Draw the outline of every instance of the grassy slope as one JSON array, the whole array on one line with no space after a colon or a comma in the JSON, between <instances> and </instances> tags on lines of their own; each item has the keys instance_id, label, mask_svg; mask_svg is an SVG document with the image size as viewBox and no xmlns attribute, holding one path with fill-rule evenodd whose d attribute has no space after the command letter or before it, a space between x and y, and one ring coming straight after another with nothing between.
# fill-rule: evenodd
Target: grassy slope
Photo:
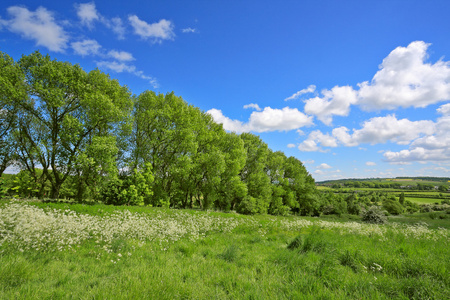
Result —
<instances>
[{"instance_id":1,"label":"grassy slope","mask_svg":"<svg viewBox=\"0 0 450 300\"><path fill-rule=\"evenodd\" d=\"M327 225L299 227L297 217L279 218L264 216L249 217L232 214L191 212L191 216L204 215L243 221L231 233L208 231L203 238L193 241L186 237L167 243L156 240L143 242L121 237L114 239L108 252L98 247L94 240L84 242L73 250L46 252L33 250L20 252L11 245L0 247L0 299L59 299L63 298L98 299L136 298L167 299L181 298L192 299L282 299L286 298L355 299L389 299L393 298L450 299L450 251L448 234L434 239L416 238L412 235L405 235L390 229L379 235L356 230L347 231ZM116 208L108 206L78 206L56 204L50 208L62 208L105 217ZM122 208L154 216L164 217L177 212L148 208ZM287 247L298 235L300 243L291 249ZM292 224L285 227L279 224ZM48 205L36 204L43 207Z\"/></svg>"}]
</instances>

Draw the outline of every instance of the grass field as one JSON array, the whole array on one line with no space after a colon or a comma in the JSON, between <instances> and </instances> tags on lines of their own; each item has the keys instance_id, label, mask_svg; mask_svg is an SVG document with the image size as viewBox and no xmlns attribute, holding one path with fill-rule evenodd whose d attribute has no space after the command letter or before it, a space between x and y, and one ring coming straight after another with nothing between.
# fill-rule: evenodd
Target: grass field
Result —
<instances>
[{"instance_id":1,"label":"grass field","mask_svg":"<svg viewBox=\"0 0 450 300\"><path fill-rule=\"evenodd\" d=\"M425 214L414 220L412 217L404 222L416 225L405 225L400 218L388 225L376 225L311 218L259 216L251 217L228 213L168 210L139 207L116 207L100 205L80 205L4 202L0 207L0 299L135 299L139 298L160 299L335 299L450 299L450 230L411 222L426 219L428 223L450 221L430 219Z\"/></svg>"}]
</instances>

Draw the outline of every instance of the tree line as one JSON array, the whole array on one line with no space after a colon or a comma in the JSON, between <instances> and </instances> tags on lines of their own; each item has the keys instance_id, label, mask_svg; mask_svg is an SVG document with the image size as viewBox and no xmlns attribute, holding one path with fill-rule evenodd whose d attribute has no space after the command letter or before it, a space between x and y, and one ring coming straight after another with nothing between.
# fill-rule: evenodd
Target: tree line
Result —
<instances>
[{"instance_id":1,"label":"tree line","mask_svg":"<svg viewBox=\"0 0 450 300\"><path fill-rule=\"evenodd\" d=\"M320 213L322 195L316 190L314 180L300 161L279 151L273 151L256 135L249 133L236 134L226 132L220 124L215 123L210 115L191 105L173 93L157 94L152 91L145 91L138 95L132 94L128 88L97 69L86 73L79 65L54 60L38 52L22 56L17 62L5 53L0 53L0 177L8 166L16 166L21 171L12 177L13 183L5 193L18 196L56 199L69 198L78 201L93 199L116 205L148 205L165 207L234 210L245 214L265 213L285 215L291 213L306 215Z\"/></svg>"}]
</instances>

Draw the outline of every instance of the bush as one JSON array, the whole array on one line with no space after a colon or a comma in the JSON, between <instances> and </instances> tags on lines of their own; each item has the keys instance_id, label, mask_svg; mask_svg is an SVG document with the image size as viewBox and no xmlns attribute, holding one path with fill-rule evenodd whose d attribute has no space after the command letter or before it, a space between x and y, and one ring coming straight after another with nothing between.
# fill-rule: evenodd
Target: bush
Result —
<instances>
[{"instance_id":1,"label":"bush","mask_svg":"<svg viewBox=\"0 0 450 300\"><path fill-rule=\"evenodd\" d=\"M433 210L431 206L429 205L422 205L420 211L424 213L429 212L433 212Z\"/></svg>"},{"instance_id":2,"label":"bush","mask_svg":"<svg viewBox=\"0 0 450 300\"><path fill-rule=\"evenodd\" d=\"M362 221L366 223L379 224L383 224L387 223L387 218L384 213L384 212L380 210L380 208L376 206L372 206L362 214Z\"/></svg>"},{"instance_id":3,"label":"bush","mask_svg":"<svg viewBox=\"0 0 450 300\"><path fill-rule=\"evenodd\" d=\"M257 201L256 200L254 197L248 195L244 197L244 198L239 205L238 205L236 210L238 213L250 215L258 213Z\"/></svg>"},{"instance_id":4,"label":"bush","mask_svg":"<svg viewBox=\"0 0 450 300\"><path fill-rule=\"evenodd\" d=\"M387 200L383 201L383 208L391 214L394 215L398 215L402 213L403 213L404 208L403 207L400 203L395 200L389 199L385 199Z\"/></svg>"}]
</instances>

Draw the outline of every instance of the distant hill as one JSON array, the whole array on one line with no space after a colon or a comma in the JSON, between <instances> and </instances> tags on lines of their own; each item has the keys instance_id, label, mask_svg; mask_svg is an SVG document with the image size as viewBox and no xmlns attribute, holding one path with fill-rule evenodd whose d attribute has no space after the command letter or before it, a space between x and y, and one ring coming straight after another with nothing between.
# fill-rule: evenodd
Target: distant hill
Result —
<instances>
[{"instance_id":1,"label":"distant hill","mask_svg":"<svg viewBox=\"0 0 450 300\"><path fill-rule=\"evenodd\" d=\"M419 181L432 182L450 182L450 178L448 177L396 177L394 178L353 178L333 180L320 181L316 182L316 184L321 185L326 185L338 183L343 183L351 181L354 182L368 182L366 181L375 182L415 182Z\"/></svg>"}]
</instances>

